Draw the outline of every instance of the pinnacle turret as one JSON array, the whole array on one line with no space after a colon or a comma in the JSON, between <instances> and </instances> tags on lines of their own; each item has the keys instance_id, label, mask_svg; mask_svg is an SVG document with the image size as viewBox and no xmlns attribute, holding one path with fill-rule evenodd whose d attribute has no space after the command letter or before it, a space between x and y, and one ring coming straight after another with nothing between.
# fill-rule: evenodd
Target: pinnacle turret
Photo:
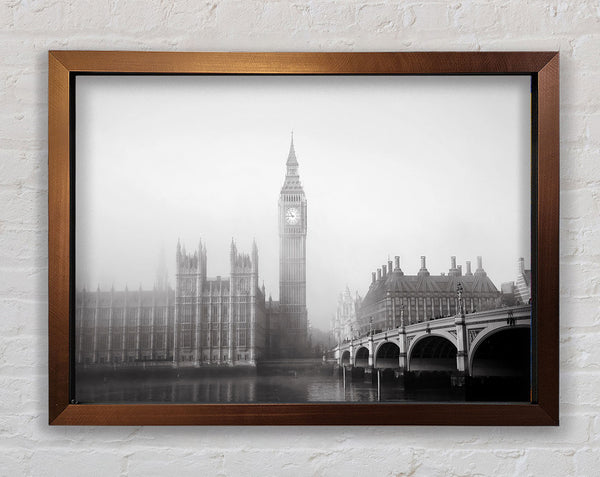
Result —
<instances>
[{"instance_id":1,"label":"pinnacle turret","mask_svg":"<svg viewBox=\"0 0 600 477\"><path fill-rule=\"evenodd\" d=\"M294 167L297 168L298 166L298 162L296 156L294 145L293 136L293 130L291 134L291 139L290 148L287 161L286 160L286 165L288 168L288 175L290 172L290 167ZM297 169L294 175L298 174L297 173Z\"/></svg>"},{"instance_id":2,"label":"pinnacle turret","mask_svg":"<svg viewBox=\"0 0 600 477\"><path fill-rule=\"evenodd\" d=\"M290 147L286 164L286 174L284 184L282 189L282 193L285 192L302 193L302 187L299 176L299 164L296 156L293 137L293 131L292 133Z\"/></svg>"}]
</instances>

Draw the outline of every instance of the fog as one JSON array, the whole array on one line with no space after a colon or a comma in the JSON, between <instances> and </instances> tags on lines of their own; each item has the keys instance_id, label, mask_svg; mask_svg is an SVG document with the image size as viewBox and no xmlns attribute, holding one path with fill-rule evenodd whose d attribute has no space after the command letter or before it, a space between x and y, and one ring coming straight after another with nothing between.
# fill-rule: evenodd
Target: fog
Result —
<instances>
[{"instance_id":1,"label":"fog","mask_svg":"<svg viewBox=\"0 0 600 477\"><path fill-rule=\"evenodd\" d=\"M76 286L89 288L150 289L154 285L163 247L171 286L175 285L175 251L178 238L191 251L201 239L207 245L208 276L229 276L229 247L233 237L240 251L249 252L254 238L259 249L260 279L274 299L278 299L278 197L284 179L291 129L308 206L307 261L307 305L312 325L326 330L335 311L338 294L347 287L365 296L373 271L398 254L405 274L416 274L423 254L432 275L448 271L452 254L460 265L481 255L484 267L496 286L515 279L517 258L523 257L530 266L530 77L419 77L375 77L193 76L177 77L135 76L79 76L76 89Z\"/></svg>"}]
</instances>

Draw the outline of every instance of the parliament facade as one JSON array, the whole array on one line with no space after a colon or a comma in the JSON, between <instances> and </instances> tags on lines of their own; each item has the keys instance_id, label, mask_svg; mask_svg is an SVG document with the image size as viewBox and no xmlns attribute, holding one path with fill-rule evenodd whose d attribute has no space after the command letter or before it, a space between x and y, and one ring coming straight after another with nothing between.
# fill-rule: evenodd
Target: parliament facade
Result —
<instances>
[{"instance_id":1,"label":"parliament facade","mask_svg":"<svg viewBox=\"0 0 600 477\"><path fill-rule=\"evenodd\" d=\"M299 177L297 160L292 139L286 165L286 175L279 199L279 301L265 298L265 288L259 286L259 262L257 245L253 242L251 254L239 253L233 240L230 249L230 274L228 278L207 276L207 249L201 242L193 252L189 252L178 242L176 251L176 282L174 290L162 275L152 290L90 291L84 289L77 292L75 299L75 361L80 366L108 365L115 366L167 366L188 367L210 365L253 366L262 359L302 357L307 352L306 263L307 203Z\"/></svg>"}]
</instances>

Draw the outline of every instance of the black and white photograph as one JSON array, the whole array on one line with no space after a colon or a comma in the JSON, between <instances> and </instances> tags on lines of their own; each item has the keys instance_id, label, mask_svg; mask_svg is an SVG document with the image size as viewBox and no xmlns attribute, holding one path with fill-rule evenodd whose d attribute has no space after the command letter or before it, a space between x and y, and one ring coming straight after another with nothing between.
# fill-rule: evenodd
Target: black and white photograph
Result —
<instances>
[{"instance_id":1,"label":"black and white photograph","mask_svg":"<svg viewBox=\"0 0 600 477\"><path fill-rule=\"evenodd\" d=\"M401 76L79 75L75 91L75 289L74 350L76 403L530 402L532 390L532 175L531 76Z\"/></svg>"}]
</instances>

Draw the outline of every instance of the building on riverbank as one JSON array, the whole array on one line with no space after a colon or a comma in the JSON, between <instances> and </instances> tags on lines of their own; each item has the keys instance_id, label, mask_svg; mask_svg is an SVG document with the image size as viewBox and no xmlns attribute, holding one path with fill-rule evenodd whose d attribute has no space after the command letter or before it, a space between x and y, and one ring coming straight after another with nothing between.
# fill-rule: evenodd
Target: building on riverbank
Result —
<instances>
[{"instance_id":1,"label":"building on riverbank","mask_svg":"<svg viewBox=\"0 0 600 477\"><path fill-rule=\"evenodd\" d=\"M331 328L336 343L340 343L346 340L350 340L358 332L359 328L357 319L362 299L357 291L353 296L347 285L345 291L339 294L336 312L332 319Z\"/></svg>"},{"instance_id":2,"label":"building on riverbank","mask_svg":"<svg viewBox=\"0 0 600 477\"><path fill-rule=\"evenodd\" d=\"M230 278L206 277L207 248L200 243L197 250L190 254L178 242L176 256L177 271L175 290L159 280L153 290L123 291L78 291L76 298L76 361L79 366L106 365L123 366L140 364L157 366L172 365L180 367L206 365L253 365L265 354L266 338L266 316L264 290L258 286L258 249L254 243L251 254L238 253L236 245L232 240L230 254Z\"/></svg>"},{"instance_id":3,"label":"building on riverbank","mask_svg":"<svg viewBox=\"0 0 600 477\"><path fill-rule=\"evenodd\" d=\"M152 290L122 291L78 290L75 299L75 357L77 365L148 366L172 365L179 367L210 365L255 365L260 359L302 358L307 356L310 343L308 335L308 316L306 304L306 260L307 202L299 175L299 167L292 137L286 163L286 175L278 197L279 255L279 300L265 302L265 289L258 284L258 248L253 242L251 254L238 253L235 242L230 243L230 277L207 277L207 250L202 243L190 254L179 242L176 251L176 289L170 288L164 267L160 267L155 286Z\"/></svg>"},{"instance_id":4,"label":"building on riverbank","mask_svg":"<svg viewBox=\"0 0 600 477\"><path fill-rule=\"evenodd\" d=\"M431 275L426 267L426 257L422 256L420 269L416 275L405 275L400 266L399 257L395 257L395 264L390 261L372 273L372 279L367 293L362 301L357 313L358 331L360 335L372 331L396 328L402 324L408 325L456 314L458 308L457 285L462 284L466 312L482 311L494 308L499 304L500 293L483 268L481 257L477 257L477 268L473 274L471 270L471 261L466 261L466 273L463 274L462 266L456 264L456 258L451 256L451 266L447 274Z\"/></svg>"}]
</instances>

